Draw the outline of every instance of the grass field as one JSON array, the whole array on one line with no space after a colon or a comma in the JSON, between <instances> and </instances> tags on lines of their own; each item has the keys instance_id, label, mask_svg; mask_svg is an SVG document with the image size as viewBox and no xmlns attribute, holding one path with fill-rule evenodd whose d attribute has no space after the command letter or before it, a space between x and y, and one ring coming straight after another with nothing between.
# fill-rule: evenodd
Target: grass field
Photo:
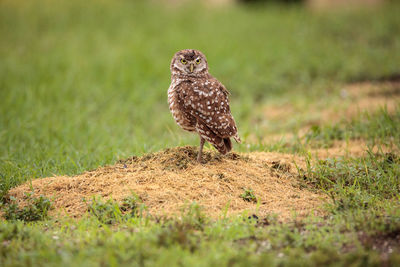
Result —
<instances>
[{"instance_id":1,"label":"grass field","mask_svg":"<svg viewBox=\"0 0 400 267\"><path fill-rule=\"evenodd\" d=\"M139 1L29 1L22 3L7 0L0 3L0 197L10 217L0 222L0 266L71 266L78 264L84 266L153 265L222 266L271 265L318 266L322 265L393 266L400 264L400 106L365 110L350 117L341 114L334 108L353 104L352 99L344 97L345 88L350 84L372 83L389 93L388 100L399 96L400 44L400 5L394 1L373 10L355 10L315 13L297 5L249 5L218 8L187 6L168 8ZM198 137L178 129L169 112L166 97L170 81L169 64L173 54L183 48L197 48L207 55L211 73L224 83L231 92L231 108L245 143L234 147L237 152L272 151L298 154L308 159L309 167L301 176L306 185L329 194L333 202L325 207L328 215L323 218L314 217L283 223L273 217L254 219L248 215L211 220L195 205L189 206L180 218L160 221L142 217L136 213L126 214L117 203L99 201L93 208L99 216L88 215L78 220L66 218L44 218L42 201L32 203L33 211L19 212L7 204L7 191L29 179L54 175L73 175L129 157L183 145L197 145ZM311 149L328 148L336 142L349 142L362 140L370 149L363 154L319 159ZM284 119L274 118L271 107L298 107ZM316 121L318 115L329 108L335 116ZM41 220L34 222L24 222L32 212ZM395 84L387 91L389 79Z\"/></svg>"}]
</instances>

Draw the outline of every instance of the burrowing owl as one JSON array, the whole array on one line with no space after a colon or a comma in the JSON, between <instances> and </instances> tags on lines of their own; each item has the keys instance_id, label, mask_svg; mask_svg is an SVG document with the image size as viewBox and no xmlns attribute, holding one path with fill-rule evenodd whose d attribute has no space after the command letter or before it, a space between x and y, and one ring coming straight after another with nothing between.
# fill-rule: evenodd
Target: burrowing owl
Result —
<instances>
[{"instance_id":1,"label":"burrowing owl","mask_svg":"<svg viewBox=\"0 0 400 267\"><path fill-rule=\"evenodd\" d=\"M207 61L205 56L199 50L185 49L176 53L172 59L170 67L171 73L171 84L168 90L168 97L169 107L176 122L180 126L185 130L198 133L200 137L200 147L197 161L201 162L203 148L205 140L212 144L220 153L225 154L232 150L231 136L238 142L240 141L234 119L230 112L229 102L228 97L229 93L225 87L215 78L209 74Z\"/></svg>"}]
</instances>

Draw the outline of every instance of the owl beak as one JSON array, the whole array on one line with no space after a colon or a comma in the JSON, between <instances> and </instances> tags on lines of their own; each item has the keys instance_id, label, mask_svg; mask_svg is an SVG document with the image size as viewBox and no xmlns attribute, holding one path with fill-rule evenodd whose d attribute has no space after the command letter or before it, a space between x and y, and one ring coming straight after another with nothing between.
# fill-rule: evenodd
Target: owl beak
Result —
<instances>
[{"instance_id":1,"label":"owl beak","mask_svg":"<svg viewBox=\"0 0 400 267\"><path fill-rule=\"evenodd\" d=\"M190 72L193 72L194 64L190 64Z\"/></svg>"}]
</instances>

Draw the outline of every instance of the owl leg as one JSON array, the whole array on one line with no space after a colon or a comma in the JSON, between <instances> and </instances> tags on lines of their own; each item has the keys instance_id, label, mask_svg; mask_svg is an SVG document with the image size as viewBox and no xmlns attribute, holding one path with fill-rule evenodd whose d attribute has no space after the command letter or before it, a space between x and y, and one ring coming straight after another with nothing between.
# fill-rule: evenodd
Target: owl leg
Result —
<instances>
[{"instance_id":1,"label":"owl leg","mask_svg":"<svg viewBox=\"0 0 400 267\"><path fill-rule=\"evenodd\" d=\"M202 156L202 152L205 141L205 139L200 136L200 145L199 152L197 158L197 160L200 164L201 162Z\"/></svg>"}]
</instances>

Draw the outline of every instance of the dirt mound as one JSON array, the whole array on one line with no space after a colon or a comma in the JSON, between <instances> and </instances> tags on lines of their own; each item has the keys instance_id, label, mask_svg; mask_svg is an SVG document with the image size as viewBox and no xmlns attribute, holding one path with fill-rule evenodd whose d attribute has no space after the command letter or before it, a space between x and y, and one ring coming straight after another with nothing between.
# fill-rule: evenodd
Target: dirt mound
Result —
<instances>
[{"instance_id":1,"label":"dirt mound","mask_svg":"<svg viewBox=\"0 0 400 267\"><path fill-rule=\"evenodd\" d=\"M34 195L44 195L52 199L55 209L51 211L53 215L66 213L75 217L79 217L87 211L87 205L82 198L89 199L95 195L120 201L134 192L142 199L148 208L148 212L153 215L168 216L179 213L182 207L194 201L203 206L206 214L215 218L223 214L226 209L228 215L240 213L246 210L264 216L268 214L277 214L281 220L289 219L295 213L302 217L314 211L317 215L321 213L319 206L327 199L325 195L302 187L297 179L298 173L294 161L302 166L302 161L292 155L259 152L244 154L231 153L225 156L213 151L205 151L204 158L205 164L196 163L197 148L189 147L181 147L120 161L114 165L99 168L73 177L59 176L33 180L11 190L8 195L16 197L23 206L24 193L34 191ZM246 201L241 197L245 188L253 190L254 194L258 199L258 203Z\"/></svg>"}]
</instances>

